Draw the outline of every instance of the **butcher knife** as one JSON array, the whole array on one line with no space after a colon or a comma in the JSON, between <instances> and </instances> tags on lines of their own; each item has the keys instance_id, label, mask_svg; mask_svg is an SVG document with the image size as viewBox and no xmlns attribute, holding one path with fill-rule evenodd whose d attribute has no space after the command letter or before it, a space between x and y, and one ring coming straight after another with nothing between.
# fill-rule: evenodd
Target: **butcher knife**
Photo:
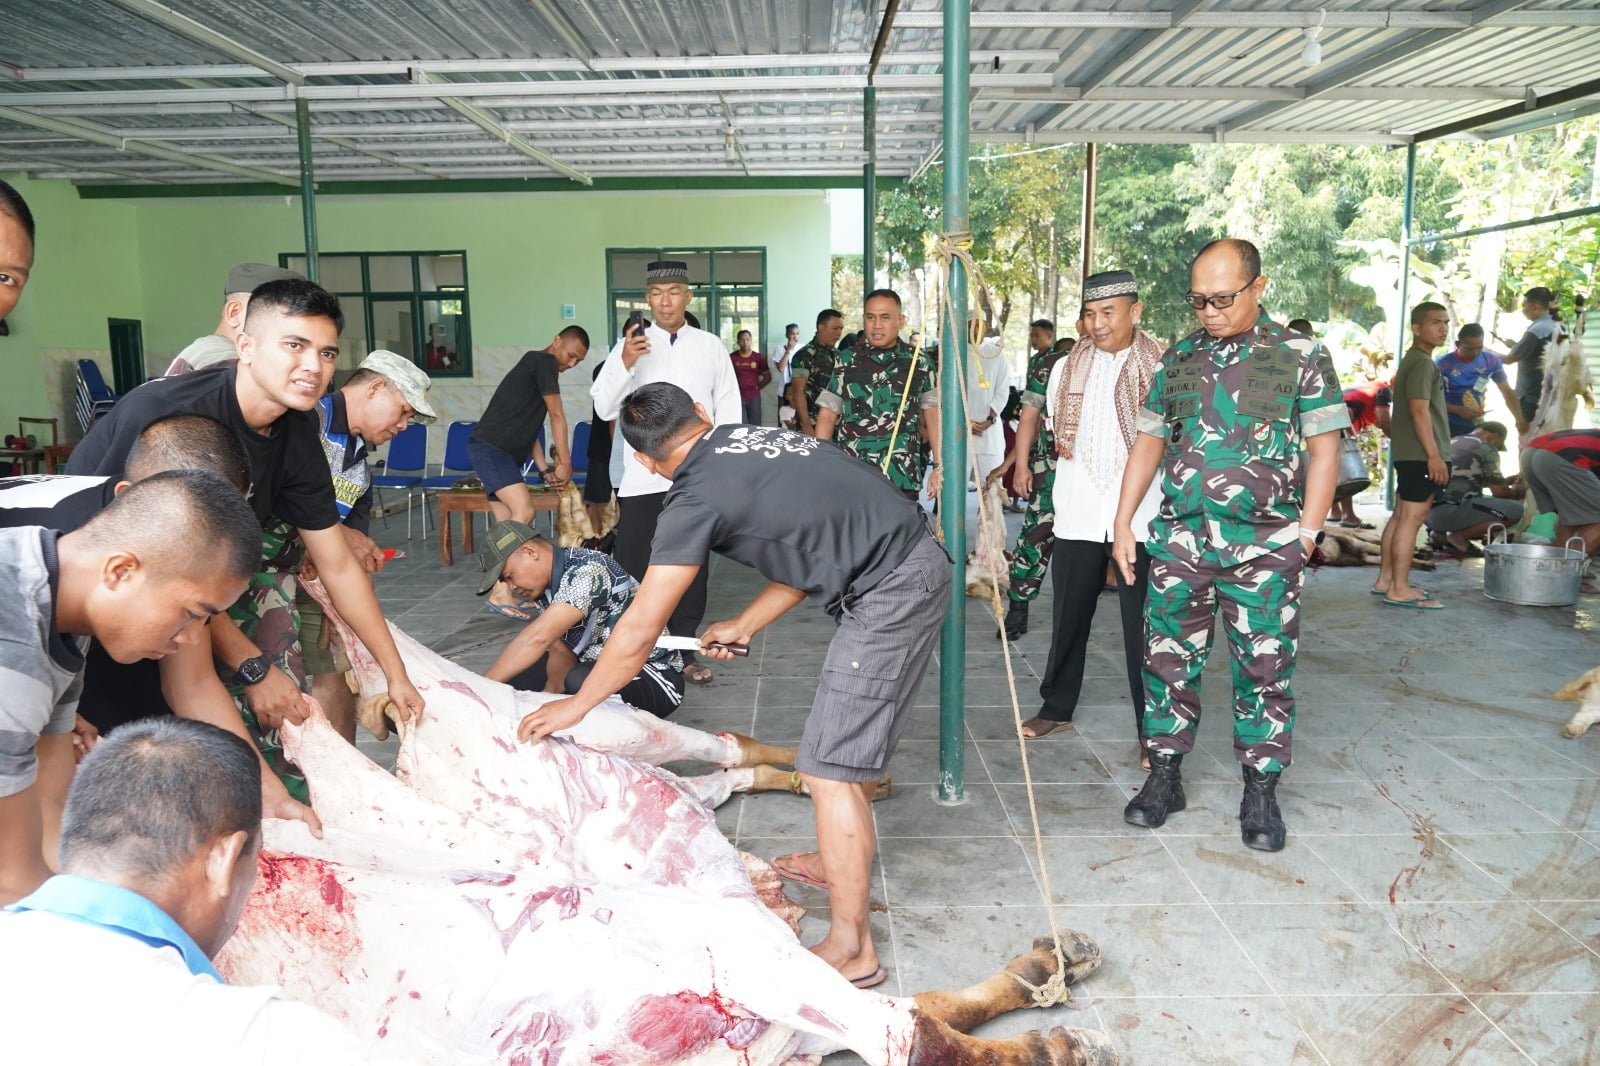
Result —
<instances>
[{"instance_id":1,"label":"butcher knife","mask_svg":"<svg viewBox=\"0 0 1600 1066\"><path fill-rule=\"evenodd\" d=\"M744 644L727 644L715 642L704 644L697 638L664 635L655 642L656 647L672 650L685 651L700 651L706 649L716 649L726 651L737 657L743 657L749 655L749 646Z\"/></svg>"}]
</instances>

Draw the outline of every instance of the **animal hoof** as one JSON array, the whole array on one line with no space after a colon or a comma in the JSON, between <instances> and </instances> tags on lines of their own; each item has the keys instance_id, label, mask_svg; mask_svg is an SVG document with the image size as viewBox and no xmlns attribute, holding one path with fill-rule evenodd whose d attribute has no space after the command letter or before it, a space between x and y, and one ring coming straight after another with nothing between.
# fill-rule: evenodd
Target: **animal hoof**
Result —
<instances>
[{"instance_id":1,"label":"animal hoof","mask_svg":"<svg viewBox=\"0 0 1600 1066\"><path fill-rule=\"evenodd\" d=\"M1107 1036L1095 1029L1058 1027L1050 1032L1051 1042L1060 1041L1070 1042L1070 1057L1057 1061L1069 1063L1073 1066L1118 1066L1120 1059L1119 1054Z\"/></svg>"},{"instance_id":2,"label":"animal hoof","mask_svg":"<svg viewBox=\"0 0 1600 1066\"><path fill-rule=\"evenodd\" d=\"M1586 725L1580 726L1568 721L1561 729L1561 734L1568 739L1576 739L1582 736L1587 732L1588 726Z\"/></svg>"}]
</instances>

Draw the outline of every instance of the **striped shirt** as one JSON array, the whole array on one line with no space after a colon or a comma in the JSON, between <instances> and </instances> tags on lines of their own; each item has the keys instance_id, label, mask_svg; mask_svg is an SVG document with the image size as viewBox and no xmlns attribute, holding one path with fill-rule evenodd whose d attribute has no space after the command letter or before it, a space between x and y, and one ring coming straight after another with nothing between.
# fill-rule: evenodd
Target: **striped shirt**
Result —
<instances>
[{"instance_id":1,"label":"striped shirt","mask_svg":"<svg viewBox=\"0 0 1600 1066\"><path fill-rule=\"evenodd\" d=\"M0 601L7 605L0 613L0 723L0 798L16 794L31 786L37 778L37 744L40 736L62 734L72 731L81 686L86 638L66 636L57 631L54 604L59 577L56 549L58 533L36 527L0 528Z\"/></svg>"},{"instance_id":2,"label":"striped shirt","mask_svg":"<svg viewBox=\"0 0 1600 1066\"><path fill-rule=\"evenodd\" d=\"M1542 435L1527 443L1524 447L1552 452L1569 462L1600 477L1600 429L1570 429Z\"/></svg>"}]
</instances>

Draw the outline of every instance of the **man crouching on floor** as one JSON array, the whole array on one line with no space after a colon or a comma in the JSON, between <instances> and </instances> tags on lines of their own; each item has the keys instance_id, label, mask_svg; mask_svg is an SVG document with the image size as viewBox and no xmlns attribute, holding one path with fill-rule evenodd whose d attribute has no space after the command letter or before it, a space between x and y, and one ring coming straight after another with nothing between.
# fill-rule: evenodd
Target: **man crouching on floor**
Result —
<instances>
[{"instance_id":1,"label":"man crouching on floor","mask_svg":"<svg viewBox=\"0 0 1600 1066\"><path fill-rule=\"evenodd\" d=\"M712 624L700 635L703 645L748 645L759 632L808 596L834 618L838 627L828 649L796 764L815 801L818 853L782 857L775 865L782 875L828 889L831 914L829 933L812 950L862 988L885 981L868 925L869 876L876 843L870 800L907 721L938 636L950 592L950 560L929 530L923 511L876 470L829 443L791 431L744 425L712 426L704 411L678 386L656 381L625 397L618 420L624 436L647 469L672 481L652 544L651 562L632 607L622 616L578 694L543 706L523 719L518 733L532 742L571 725L635 678L680 597L693 581L709 548L758 571L771 583L737 618ZM731 658L725 649L703 648L712 657Z\"/></svg>"}]
</instances>

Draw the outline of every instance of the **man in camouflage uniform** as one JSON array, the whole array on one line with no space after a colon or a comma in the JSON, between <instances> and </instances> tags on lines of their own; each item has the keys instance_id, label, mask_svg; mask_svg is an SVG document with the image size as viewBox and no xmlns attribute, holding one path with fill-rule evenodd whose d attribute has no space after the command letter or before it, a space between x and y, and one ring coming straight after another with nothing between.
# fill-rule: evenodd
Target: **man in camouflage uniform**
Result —
<instances>
[{"instance_id":1,"label":"man in camouflage uniform","mask_svg":"<svg viewBox=\"0 0 1600 1066\"><path fill-rule=\"evenodd\" d=\"M939 399L935 368L928 353L917 353L898 336L904 322L900 297L892 289L878 289L868 294L864 302L864 330L854 347L841 350L827 385L819 395L815 436L825 440L834 440L847 451L880 469L903 494L915 501L925 478L924 441L918 436L919 420L933 459L926 465L936 470L939 465ZM930 496L937 490L930 484Z\"/></svg>"},{"instance_id":2,"label":"man in camouflage uniform","mask_svg":"<svg viewBox=\"0 0 1600 1066\"><path fill-rule=\"evenodd\" d=\"M843 318L839 311L829 307L818 314L815 333L811 341L793 356L790 367L791 379L787 387L786 401L796 411L796 423L801 432L814 436L818 398L830 379L838 355L837 346L843 330Z\"/></svg>"},{"instance_id":3,"label":"man in camouflage uniform","mask_svg":"<svg viewBox=\"0 0 1600 1066\"><path fill-rule=\"evenodd\" d=\"M1303 566L1320 538L1336 481L1339 434L1350 422L1330 356L1320 344L1268 320L1258 302L1266 286L1257 249L1246 241L1224 240L1207 245L1192 265L1190 301L1203 327L1166 352L1139 418L1137 439L1125 471L1115 530L1114 558L1130 580L1136 554L1130 520L1159 467L1162 473L1162 505L1152 528L1146 626L1144 745L1150 754L1151 774L1123 816L1131 824L1154 828L1185 807L1179 764L1193 746L1200 715L1199 686L1219 605L1230 648L1234 686L1234 745L1245 783L1240 813L1242 841L1257 850L1280 851L1287 835L1274 793L1280 772L1291 763L1294 704L1291 688L1299 629L1299 598ZM1302 448L1310 458L1302 472Z\"/></svg>"},{"instance_id":4,"label":"man in camouflage uniform","mask_svg":"<svg viewBox=\"0 0 1600 1066\"><path fill-rule=\"evenodd\" d=\"M1003 624L1003 637L1014 642L1028 631L1029 604L1038 596L1053 548L1053 480L1055 456L1042 415L1046 402L1046 387L1052 367L1070 348L1057 347L1054 322L1042 318L1030 324L1030 347L1016 435L1008 465L1011 470L1014 495L1030 500L1011 557L1007 612Z\"/></svg>"}]
</instances>

